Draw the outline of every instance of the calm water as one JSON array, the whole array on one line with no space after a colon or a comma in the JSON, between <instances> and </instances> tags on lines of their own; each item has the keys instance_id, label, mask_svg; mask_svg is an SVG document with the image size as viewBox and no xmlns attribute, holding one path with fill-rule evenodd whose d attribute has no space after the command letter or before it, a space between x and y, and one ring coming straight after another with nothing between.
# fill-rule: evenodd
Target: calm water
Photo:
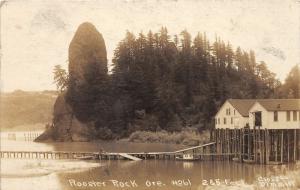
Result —
<instances>
[{"instance_id":1,"label":"calm water","mask_svg":"<svg viewBox=\"0 0 300 190\"><path fill-rule=\"evenodd\" d=\"M164 161L150 160L137 162L131 161L85 161L55 160L23 160L1 159L1 190L13 190L26 189L30 190L41 189L45 190L76 189L90 189L94 190L103 189L113 190L120 189L159 189L163 190L182 189L191 189L195 190L208 189L265 189L264 185L278 185L268 189L297 189L300 185L300 165L294 164L275 166L270 166L252 165L229 162L187 162L166 160ZM16 141L5 139L8 134L1 133L1 150L39 150L43 151L47 150L86 151L96 151L101 148L112 152L117 151L128 152L170 151L182 148L182 146L159 144L152 144L117 142L81 143L36 143L24 140L20 134ZM285 188L279 188L279 186L283 184Z\"/></svg>"}]
</instances>

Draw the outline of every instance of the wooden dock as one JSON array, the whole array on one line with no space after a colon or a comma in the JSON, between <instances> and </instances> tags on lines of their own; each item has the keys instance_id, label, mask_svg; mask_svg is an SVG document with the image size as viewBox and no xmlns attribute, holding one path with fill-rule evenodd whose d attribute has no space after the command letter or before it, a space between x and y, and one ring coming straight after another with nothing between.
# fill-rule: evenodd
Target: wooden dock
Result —
<instances>
[{"instance_id":1,"label":"wooden dock","mask_svg":"<svg viewBox=\"0 0 300 190\"><path fill-rule=\"evenodd\" d=\"M241 129L216 129L211 132L211 142L197 146L190 147L170 152L77 152L55 151L0 151L1 158L30 159L73 159L86 158L90 157L95 159L104 160L132 160L136 161L153 159L158 160L175 160L177 156L181 156L184 154L191 154L200 158L200 160L232 160L246 163L269 164L279 164L293 162L300 160L300 129L288 129L284 130L280 129L276 130L272 130L256 128L252 129L243 128Z\"/></svg>"},{"instance_id":2,"label":"wooden dock","mask_svg":"<svg viewBox=\"0 0 300 190\"><path fill-rule=\"evenodd\" d=\"M24 133L19 132L15 133L17 132L11 132L6 134L8 135L3 137L3 138L7 138L8 140L12 140L14 141L19 140L28 141L32 141L36 139L36 138L42 134L42 132L22 132Z\"/></svg>"},{"instance_id":3,"label":"wooden dock","mask_svg":"<svg viewBox=\"0 0 300 190\"><path fill-rule=\"evenodd\" d=\"M213 148L214 142L201 145L187 148L171 152L133 152L129 153L111 152L79 152L57 151L0 151L0 158L21 159L75 159L87 157L92 157L96 159L103 160L120 160L124 159L137 161L142 160L155 159L159 160L164 160L169 159L167 160L175 159L179 155L186 153L191 153L195 155L195 156L199 156L202 160L222 160L231 158L235 154L222 153L224 154L217 154L212 152Z\"/></svg>"},{"instance_id":4,"label":"wooden dock","mask_svg":"<svg viewBox=\"0 0 300 190\"><path fill-rule=\"evenodd\" d=\"M0 151L0 154L1 158L23 159L76 159L76 157L83 156L97 156L100 154L96 152L75 152L55 151Z\"/></svg>"},{"instance_id":5,"label":"wooden dock","mask_svg":"<svg viewBox=\"0 0 300 190\"><path fill-rule=\"evenodd\" d=\"M196 150L197 149L202 148L216 144L214 143L216 142L211 142L209 143L197 146L195 146L179 150L178 150L173 153L180 153L192 150Z\"/></svg>"},{"instance_id":6,"label":"wooden dock","mask_svg":"<svg viewBox=\"0 0 300 190\"><path fill-rule=\"evenodd\" d=\"M146 153L140 152L142 153L108 153L86 152L70 152L56 151L46 152L39 151L41 152L31 151L0 151L1 159L5 158L12 159L71 159L78 160L78 158L91 156L95 159L104 160L134 160L132 161L149 160L153 159L156 160L175 160L176 156L181 154L172 153L154 152ZM228 160L235 155L232 153L225 153L221 154L213 153L205 153L201 154L197 153L195 156L199 156L201 160Z\"/></svg>"},{"instance_id":7,"label":"wooden dock","mask_svg":"<svg viewBox=\"0 0 300 190\"><path fill-rule=\"evenodd\" d=\"M258 127L253 129L246 128L236 129L216 129L212 131L211 138L212 141L216 142L215 147L215 153L223 154L224 153L235 154L234 158L242 162L249 162L260 164L278 164L294 162L300 159L300 129L262 129Z\"/></svg>"}]
</instances>

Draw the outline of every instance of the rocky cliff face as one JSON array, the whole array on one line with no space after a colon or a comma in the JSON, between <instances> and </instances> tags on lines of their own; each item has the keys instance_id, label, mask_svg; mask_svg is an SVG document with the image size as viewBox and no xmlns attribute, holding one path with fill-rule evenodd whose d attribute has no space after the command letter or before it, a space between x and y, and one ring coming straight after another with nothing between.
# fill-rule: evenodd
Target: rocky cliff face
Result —
<instances>
[{"instance_id":1,"label":"rocky cliff face","mask_svg":"<svg viewBox=\"0 0 300 190\"><path fill-rule=\"evenodd\" d=\"M94 123L90 117L94 111L93 105L99 88L99 84L107 78L107 54L104 40L102 36L91 23L83 23L78 28L69 46L69 83L67 92L58 96L54 106L53 121L53 125L49 127L41 136L36 139L36 141L54 140L57 141L88 141L93 139L95 134Z\"/></svg>"},{"instance_id":2,"label":"rocky cliff face","mask_svg":"<svg viewBox=\"0 0 300 190\"><path fill-rule=\"evenodd\" d=\"M68 90L66 94L66 100L71 106L75 116L82 122L86 122L92 120L95 112L94 108L95 102L99 96L101 83L107 79L107 56L105 44L104 40L102 36L91 23L82 23L79 27L74 36L70 44L69 49L69 81Z\"/></svg>"},{"instance_id":3,"label":"rocky cliff face","mask_svg":"<svg viewBox=\"0 0 300 190\"><path fill-rule=\"evenodd\" d=\"M46 140L52 141L50 140L59 141L83 141L81 142L93 140L95 132L93 127L93 123L83 123L81 122L75 117L71 107L70 106L65 100L65 94L61 94L57 99L54 105L53 125L48 127L48 129L40 136L35 140L38 141L48 141Z\"/></svg>"},{"instance_id":4,"label":"rocky cliff face","mask_svg":"<svg viewBox=\"0 0 300 190\"><path fill-rule=\"evenodd\" d=\"M70 80L73 84L75 89L90 82L89 80L91 72L100 76L104 76L107 75L107 55L105 43L103 37L91 23L86 22L80 25L77 30L70 44L69 49L69 74Z\"/></svg>"}]
</instances>

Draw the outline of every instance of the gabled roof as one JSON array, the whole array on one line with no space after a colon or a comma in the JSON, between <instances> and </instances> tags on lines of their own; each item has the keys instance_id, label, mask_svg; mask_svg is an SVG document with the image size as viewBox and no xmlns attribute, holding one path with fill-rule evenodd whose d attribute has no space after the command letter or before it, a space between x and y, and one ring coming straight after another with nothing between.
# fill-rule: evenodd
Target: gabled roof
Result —
<instances>
[{"instance_id":1,"label":"gabled roof","mask_svg":"<svg viewBox=\"0 0 300 190\"><path fill-rule=\"evenodd\" d=\"M257 102L262 106L268 111L293 111L300 110L300 99L229 99L227 100L243 117L247 117L249 116L249 112L252 106ZM225 104L224 102L223 106Z\"/></svg>"},{"instance_id":2,"label":"gabled roof","mask_svg":"<svg viewBox=\"0 0 300 190\"><path fill-rule=\"evenodd\" d=\"M249 113L249 111L252 106L256 101L255 99L228 99L228 101L240 114L244 117L248 117Z\"/></svg>"},{"instance_id":3,"label":"gabled roof","mask_svg":"<svg viewBox=\"0 0 300 190\"><path fill-rule=\"evenodd\" d=\"M256 101L263 106L267 111L293 111L300 110L300 99L260 99Z\"/></svg>"}]
</instances>

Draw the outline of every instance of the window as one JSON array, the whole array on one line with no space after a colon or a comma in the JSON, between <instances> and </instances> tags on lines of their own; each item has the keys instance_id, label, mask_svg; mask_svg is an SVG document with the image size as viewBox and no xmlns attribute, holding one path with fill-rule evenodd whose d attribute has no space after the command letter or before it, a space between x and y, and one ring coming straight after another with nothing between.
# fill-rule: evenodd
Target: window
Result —
<instances>
[{"instance_id":1,"label":"window","mask_svg":"<svg viewBox=\"0 0 300 190\"><path fill-rule=\"evenodd\" d=\"M226 124L226 118L224 118L224 124Z\"/></svg>"},{"instance_id":2,"label":"window","mask_svg":"<svg viewBox=\"0 0 300 190\"><path fill-rule=\"evenodd\" d=\"M290 111L287 111L286 113L287 121L290 121Z\"/></svg>"},{"instance_id":3,"label":"window","mask_svg":"<svg viewBox=\"0 0 300 190\"><path fill-rule=\"evenodd\" d=\"M215 118L215 124L217 124L217 118Z\"/></svg>"},{"instance_id":4,"label":"window","mask_svg":"<svg viewBox=\"0 0 300 190\"><path fill-rule=\"evenodd\" d=\"M226 110L226 115L230 115L230 111L231 113L230 108L229 108L227 109Z\"/></svg>"},{"instance_id":5,"label":"window","mask_svg":"<svg viewBox=\"0 0 300 190\"><path fill-rule=\"evenodd\" d=\"M293 121L297 121L297 111L293 111Z\"/></svg>"},{"instance_id":6,"label":"window","mask_svg":"<svg viewBox=\"0 0 300 190\"><path fill-rule=\"evenodd\" d=\"M277 122L278 120L278 112L276 111L274 111L274 121Z\"/></svg>"},{"instance_id":7,"label":"window","mask_svg":"<svg viewBox=\"0 0 300 190\"><path fill-rule=\"evenodd\" d=\"M234 108L234 116L236 112L236 111Z\"/></svg>"},{"instance_id":8,"label":"window","mask_svg":"<svg viewBox=\"0 0 300 190\"><path fill-rule=\"evenodd\" d=\"M233 124L233 117L231 117L231 124Z\"/></svg>"},{"instance_id":9,"label":"window","mask_svg":"<svg viewBox=\"0 0 300 190\"><path fill-rule=\"evenodd\" d=\"M220 124L220 118L218 118L218 124Z\"/></svg>"}]
</instances>

